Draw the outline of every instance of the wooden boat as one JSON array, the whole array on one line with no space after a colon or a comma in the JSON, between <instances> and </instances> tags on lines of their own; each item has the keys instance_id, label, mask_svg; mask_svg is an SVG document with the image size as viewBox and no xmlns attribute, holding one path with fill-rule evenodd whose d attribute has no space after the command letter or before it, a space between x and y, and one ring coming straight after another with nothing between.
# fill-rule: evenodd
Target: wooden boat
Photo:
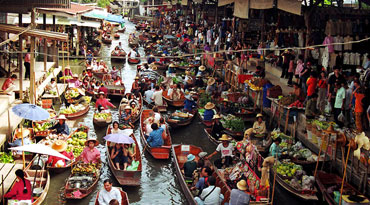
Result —
<instances>
[{"instance_id":1,"label":"wooden boat","mask_svg":"<svg viewBox=\"0 0 370 205\"><path fill-rule=\"evenodd\" d=\"M73 120L78 118L84 115L89 111L90 107L90 106L91 105L87 104L84 109L77 112L76 113L66 114L65 115L68 120Z\"/></svg>"},{"instance_id":2,"label":"wooden boat","mask_svg":"<svg viewBox=\"0 0 370 205\"><path fill-rule=\"evenodd\" d=\"M232 137L238 141L242 140L244 136L244 132L239 132L233 131L227 128L225 128L224 133Z\"/></svg>"},{"instance_id":3,"label":"wooden boat","mask_svg":"<svg viewBox=\"0 0 370 205\"><path fill-rule=\"evenodd\" d=\"M166 131L167 133L167 137L164 141L164 145L163 145L160 147L150 147L150 146L146 140L146 138L144 134L145 128L144 121L149 117L149 113L153 112L151 111L153 110L143 110L141 114L140 121L140 127L141 139L144 145L144 149L145 149L156 159L168 159L170 156L170 152L172 143L170 133L167 129Z\"/></svg>"},{"instance_id":4,"label":"wooden boat","mask_svg":"<svg viewBox=\"0 0 370 205\"><path fill-rule=\"evenodd\" d=\"M126 29L127 28L121 28L123 29L118 29L117 32L122 33L124 33Z\"/></svg>"},{"instance_id":5,"label":"wooden boat","mask_svg":"<svg viewBox=\"0 0 370 205\"><path fill-rule=\"evenodd\" d=\"M114 38L117 39L121 38L120 37L120 36L117 32L115 35L114 33Z\"/></svg>"},{"instance_id":6,"label":"wooden boat","mask_svg":"<svg viewBox=\"0 0 370 205\"><path fill-rule=\"evenodd\" d=\"M102 79L104 75L108 74L108 72L94 71L95 70L92 71L93 75L94 75L99 78Z\"/></svg>"},{"instance_id":7,"label":"wooden boat","mask_svg":"<svg viewBox=\"0 0 370 205\"><path fill-rule=\"evenodd\" d=\"M181 93L181 95L180 99L175 101L171 99L169 99L171 98L167 95L168 91L163 91L163 98L166 102L167 100L168 105L175 107L183 107L184 105L185 98L184 93Z\"/></svg>"},{"instance_id":8,"label":"wooden boat","mask_svg":"<svg viewBox=\"0 0 370 205\"><path fill-rule=\"evenodd\" d=\"M121 186L139 186L141 182L142 162L141 157L141 153L138 144L134 135L130 136L134 139L135 143L135 153L136 151L135 160L140 162L137 170L135 171L130 171L120 170L116 169L116 168L110 156L111 150L109 147L110 146L110 142L106 141L106 150L108 158L108 164L112 173ZM105 134L111 134L111 130L112 128L110 125L107 129L107 133Z\"/></svg>"},{"instance_id":9,"label":"wooden boat","mask_svg":"<svg viewBox=\"0 0 370 205\"><path fill-rule=\"evenodd\" d=\"M106 88L108 88L108 95L111 96L118 96L122 97L125 93L125 88L124 84L120 85L105 85Z\"/></svg>"},{"instance_id":10,"label":"wooden boat","mask_svg":"<svg viewBox=\"0 0 370 205\"><path fill-rule=\"evenodd\" d=\"M96 119L96 117L95 117L97 113L94 113L93 120L93 122L94 126L99 127L105 127L112 123L112 114L110 113L106 113L110 115L110 117L106 117L108 118L104 121Z\"/></svg>"},{"instance_id":11,"label":"wooden boat","mask_svg":"<svg viewBox=\"0 0 370 205\"><path fill-rule=\"evenodd\" d=\"M217 140L211 135L212 131L212 128L204 128L204 132L205 132L208 138L213 144L218 145L222 142L218 140Z\"/></svg>"},{"instance_id":12,"label":"wooden boat","mask_svg":"<svg viewBox=\"0 0 370 205\"><path fill-rule=\"evenodd\" d=\"M24 170L26 178L27 179L31 182L31 186L34 182L35 176L36 178L35 188L41 187L43 190L42 194L38 197L34 197L33 200L32 205L41 205L44 200L46 197L49 189L50 183L50 176L49 171L44 169L40 170L37 170L37 176L36 174L36 170L32 169L32 165L34 160L38 160L38 157L35 157L28 165Z\"/></svg>"},{"instance_id":13,"label":"wooden boat","mask_svg":"<svg viewBox=\"0 0 370 205\"><path fill-rule=\"evenodd\" d=\"M195 156L197 161L198 155L201 151L202 153L202 149L193 145L173 145L171 151L173 158L172 156L172 161L174 164L177 177L178 180L181 188L189 205L195 205L197 204L191 191L189 188L189 186L186 182L183 174L182 171L183 166L187 160L187 156L188 154L192 154Z\"/></svg>"},{"instance_id":14,"label":"wooden boat","mask_svg":"<svg viewBox=\"0 0 370 205\"><path fill-rule=\"evenodd\" d=\"M330 205L335 205L339 204L333 199L335 198L333 193L329 193L328 189L331 187L336 186L337 189L334 191L339 191L340 193L341 182L342 184L342 178L335 174L332 174L321 171L318 171L316 177L316 182L323 197L326 203ZM369 204L370 202L368 198L363 195L354 187L348 183L344 181L343 190L343 195L352 195L354 194L360 196L364 198L364 201L357 204ZM356 204L354 203L345 203L348 204ZM342 205L344 202L342 197L342 199Z\"/></svg>"},{"instance_id":15,"label":"wooden boat","mask_svg":"<svg viewBox=\"0 0 370 205\"><path fill-rule=\"evenodd\" d=\"M282 187L293 195L301 199L311 201L317 201L318 199L318 197L316 196L317 190L315 186L313 190L299 190L296 188L290 185L290 183L285 182L284 179L280 174L276 174L276 182ZM272 169L271 170L272 175L269 176L274 176L274 171L276 170Z\"/></svg>"},{"instance_id":16,"label":"wooden boat","mask_svg":"<svg viewBox=\"0 0 370 205\"><path fill-rule=\"evenodd\" d=\"M127 53L122 49L118 52L120 53L116 53L114 49L111 53L111 60L120 61L126 61L126 57Z\"/></svg>"},{"instance_id":17,"label":"wooden boat","mask_svg":"<svg viewBox=\"0 0 370 205\"><path fill-rule=\"evenodd\" d=\"M106 44L111 44L112 42L112 40L109 34L107 37L102 38L102 42Z\"/></svg>"},{"instance_id":18,"label":"wooden boat","mask_svg":"<svg viewBox=\"0 0 370 205\"><path fill-rule=\"evenodd\" d=\"M115 187L120 190L122 200L120 204L123 205L128 205L130 204L129 201L128 197L126 192L123 191L121 187ZM99 201L98 200L100 191L99 191L96 196L95 203L95 205L100 205Z\"/></svg>"},{"instance_id":19,"label":"wooden boat","mask_svg":"<svg viewBox=\"0 0 370 205\"><path fill-rule=\"evenodd\" d=\"M129 47L133 48L134 47L138 47L139 41L139 39L137 38L129 38L128 43L129 43Z\"/></svg>"},{"instance_id":20,"label":"wooden boat","mask_svg":"<svg viewBox=\"0 0 370 205\"><path fill-rule=\"evenodd\" d=\"M69 176L66 182L64 193L66 199L82 199L86 197L92 192L94 191L98 183L100 176L100 170L97 170L97 171L94 177L93 182L89 187L85 189L83 188L78 188L78 189L70 187L69 183L69 179L74 175L72 174ZM73 193L76 191L82 192L81 193L81 195L77 196L76 197Z\"/></svg>"},{"instance_id":21,"label":"wooden boat","mask_svg":"<svg viewBox=\"0 0 370 205\"><path fill-rule=\"evenodd\" d=\"M133 124L137 122L140 118L141 113L143 110L143 98L140 92L139 94L138 104L139 108L139 113L131 119L131 123ZM121 118L122 111L123 113L124 111L124 107L120 105L122 104L120 102L119 113L119 118Z\"/></svg>"},{"instance_id":22,"label":"wooden boat","mask_svg":"<svg viewBox=\"0 0 370 205\"><path fill-rule=\"evenodd\" d=\"M157 107L159 112L167 112L167 109L168 105L166 101L163 101L163 104L165 105L161 106L155 106ZM148 103L144 97L143 96L143 101L146 106L150 109L151 109L156 105Z\"/></svg>"},{"instance_id":23,"label":"wooden boat","mask_svg":"<svg viewBox=\"0 0 370 205\"><path fill-rule=\"evenodd\" d=\"M265 140L265 145L263 145L263 138L261 137L262 138L256 137L251 137L250 141L256 146L258 151L261 153L267 153L269 152L269 148L273 141L270 134L268 134Z\"/></svg>"},{"instance_id":24,"label":"wooden boat","mask_svg":"<svg viewBox=\"0 0 370 205\"><path fill-rule=\"evenodd\" d=\"M212 122L212 120L208 121L209 120L204 120L204 117L198 112L197 114L199 118L203 125L205 125L207 127L212 127L213 120Z\"/></svg>"},{"instance_id":25,"label":"wooden boat","mask_svg":"<svg viewBox=\"0 0 370 205\"><path fill-rule=\"evenodd\" d=\"M184 126L186 126L190 124L193 120L195 117L197 113L197 111L198 110L194 109L189 113L193 116L187 118L187 119L182 120L178 120L167 118L166 121L169 125L173 128Z\"/></svg>"},{"instance_id":26,"label":"wooden boat","mask_svg":"<svg viewBox=\"0 0 370 205\"><path fill-rule=\"evenodd\" d=\"M137 53L136 58L131 58L130 56L131 52L130 54L129 52L128 57L129 55L128 59L128 63L131 64L139 64L141 62L140 59L140 55L138 54Z\"/></svg>"}]
</instances>

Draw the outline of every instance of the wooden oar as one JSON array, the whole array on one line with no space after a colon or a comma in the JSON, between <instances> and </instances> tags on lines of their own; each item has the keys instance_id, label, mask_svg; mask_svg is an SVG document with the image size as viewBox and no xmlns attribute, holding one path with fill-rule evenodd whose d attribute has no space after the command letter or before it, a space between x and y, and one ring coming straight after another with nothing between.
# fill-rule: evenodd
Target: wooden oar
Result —
<instances>
[{"instance_id":1,"label":"wooden oar","mask_svg":"<svg viewBox=\"0 0 370 205\"><path fill-rule=\"evenodd\" d=\"M278 159L277 156L277 152L275 156L275 160L274 165L275 165L274 176L273 185L272 196L271 203L272 205L274 200L275 186L276 182L277 168L277 163Z\"/></svg>"},{"instance_id":2,"label":"wooden oar","mask_svg":"<svg viewBox=\"0 0 370 205\"><path fill-rule=\"evenodd\" d=\"M340 193L339 204L340 205L342 204L342 198L343 190L344 182L346 175L346 171L348 163L349 156L351 147L352 146L348 145L348 150L346 159L344 171L342 181Z\"/></svg>"}]
</instances>

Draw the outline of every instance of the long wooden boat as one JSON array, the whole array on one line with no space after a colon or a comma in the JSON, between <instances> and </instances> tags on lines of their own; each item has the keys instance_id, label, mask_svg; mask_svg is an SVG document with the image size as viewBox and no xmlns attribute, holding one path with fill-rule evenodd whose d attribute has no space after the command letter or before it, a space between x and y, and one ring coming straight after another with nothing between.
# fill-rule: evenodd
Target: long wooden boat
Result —
<instances>
[{"instance_id":1,"label":"long wooden boat","mask_svg":"<svg viewBox=\"0 0 370 205\"><path fill-rule=\"evenodd\" d=\"M138 101L139 105L138 103L139 109L139 113L135 116L132 117L131 122L133 124L135 123L140 119L141 113L143 110L143 98L140 92L139 94L139 99ZM124 113L124 109L123 106L120 105L119 110L119 118L121 118L121 115L123 111Z\"/></svg>"},{"instance_id":2,"label":"long wooden boat","mask_svg":"<svg viewBox=\"0 0 370 205\"><path fill-rule=\"evenodd\" d=\"M188 184L186 183L185 178L182 172L183 166L187 160L187 156L188 154L192 154L197 157L196 158L196 162L197 161L198 155L203 150L199 147L197 147L193 145L172 145L171 154L172 152L172 161L174 164L177 177L178 181L187 201L187 204L191 205L195 205L197 204L192 193Z\"/></svg>"},{"instance_id":3,"label":"long wooden boat","mask_svg":"<svg viewBox=\"0 0 370 205\"><path fill-rule=\"evenodd\" d=\"M108 74L108 72L94 71L95 70L92 71L93 75L94 75L99 78L102 79L104 75Z\"/></svg>"},{"instance_id":4,"label":"long wooden boat","mask_svg":"<svg viewBox=\"0 0 370 205\"><path fill-rule=\"evenodd\" d=\"M197 109L193 109L190 113L192 116L187 118L187 119L182 120L178 120L167 118L166 121L169 125L173 128L184 126L186 126L190 124L193 120L195 117L197 113Z\"/></svg>"},{"instance_id":5,"label":"long wooden boat","mask_svg":"<svg viewBox=\"0 0 370 205\"><path fill-rule=\"evenodd\" d=\"M316 177L316 182L323 197L326 203L330 205L335 205L339 204L334 200L334 195L333 193L329 193L328 189L334 186L338 189L334 191L340 191L341 184L342 182L342 178L335 174L332 174L321 171L318 171ZM370 202L368 198L363 195L354 187L348 183L344 181L343 190L343 195L354 195L354 194L364 198L364 199L365 200L358 204L369 204ZM345 203L348 204L355 204L357 203ZM342 199L342 205L344 202L342 197Z\"/></svg>"},{"instance_id":6,"label":"long wooden boat","mask_svg":"<svg viewBox=\"0 0 370 205\"><path fill-rule=\"evenodd\" d=\"M102 42L106 44L111 44L112 42L112 40L109 35L108 37L102 38Z\"/></svg>"},{"instance_id":7,"label":"long wooden boat","mask_svg":"<svg viewBox=\"0 0 370 205\"><path fill-rule=\"evenodd\" d=\"M212 131L212 128L204 128L204 132L205 132L208 138L213 144L218 145L222 142L216 139L211 135Z\"/></svg>"},{"instance_id":8,"label":"long wooden boat","mask_svg":"<svg viewBox=\"0 0 370 205\"><path fill-rule=\"evenodd\" d=\"M167 95L168 91L166 90L167 91L163 91L163 98L166 102L167 100L168 105L175 107L183 107L184 105L185 97L183 93L181 93L181 95L180 99L175 101L176 100L169 99L171 98Z\"/></svg>"},{"instance_id":9,"label":"long wooden boat","mask_svg":"<svg viewBox=\"0 0 370 205\"><path fill-rule=\"evenodd\" d=\"M142 162L140 151L138 144L134 135L130 136L134 139L135 143L135 153L136 151L135 157L135 161L139 161L139 165L136 171L130 171L120 170L116 168L112 160L110 155L111 151L110 146L110 142L106 141L106 150L108 158L108 164L112 173L121 186L139 186L141 182ZM111 130L112 128L110 125L107 129L107 133L105 134L111 134Z\"/></svg>"},{"instance_id":10,"label":"long wooden boat","mask_svg":"<svg viewBox=\"0 0 370 205\"><path fill-rule=\"evenodd\" d=\"M123 205L128 205L130 204L129 201L128 197L126 192L123 191L121 187L115 187L120 190L122 200L120 204ZM100 205L99 201L98 200L100 191L99 191L96 196L95 203L95 205Z\"/></svg>"},{"instance_id":11,"label":"long wooden boat","mask_svg":"<svg viewBox=\"0 0 370 205\"><path fill-rule=\"evenodd\" d=\"M31 168L34 160L38 160L38 157L35 157L28 165L24 170L26 177L31 183L31 186L34 182L35 176L36 178L35 188L39 187L43 189L43 190L42 194L38 197L34 197L33 200L32 205L41 205L42 203L45 199L47 195L49 189L50 183L50 175L48 170L43 170L45 169L39 170L37 172L37 176L36 174L36 170L34 170Z\"/></svg>"},{"instance_id":12,"label":"long wooden boat","mask_svg":"<svg viewBox=\"0 0 370 205\"><path fill-rule=\"evenodd\" d=\"M127 28L121 28L123 29L118 29L117 32L122 33L124 33L126 29Z\"/></svg>"},{"instance_id":13,"label":"long wooden boat","mask_svg":"<svg viewBox=\"0 0 370 205\"><path fill-rule=\"evenodd\" d=\"M163 145L160 147L151 147L146 140L144 129L145 129L144 121L149 117L149 113L153 111L151 110L143 110L141 114L140 121L140 133L141 139L144 145L144 149L145 149L156 159L169 159L170 155L170 152L172 143L170 133L167 129L166 131L167 133L167 137L165 141L164 139L164 145Z\"/></svg>"},{"instance_id":14,"label":"long wooden boat","mask_svg":"<svg viewBox=\"0 0 370 205\"><path fill-rule=\"evenodd\" d=\"M94 126L99 127L105 127L112 123L112 114L110 113L106 113L110 115L110 117L108 117L106 121L104 121L96 119L96 117L95 117L97 113L94 113L93 120L93 122Z\"/></svg>"},{"instance_id":15,"label":"long wooden boat","mask_svg":"<svg viewBox=\"0 0 370 205\"><path fill-rule=\"evenodd\" d=\"M163 105L161 106L155 106L157 107L159 112L167 112L167 109L168 105L166 101L163 101ZM156 105L148 103L144 97L143 96L143 101L146 106L150 109L151 109Z\"/></svg>"},{"instance_id":16,"label":"long wooden boat","mask_svg":"<svg viewBox=\"0 0 370 205\"><path fill-rule=\"evenodd\" d=\"M78 188L78 189L70 187L67 179L64 192L66 199L82 199L86 197L92 192L94 191L98 183L100 176L100 170L97 170L96 174L93 180L93 183L87 188L86 189L82 188ZM73 194L75 191L79 191L81 193L78 197ZM69 179L74 175L72 174L67 178Z\"/></svg>"},{"instance_id":17,"label":"long wooden boat","mask_svg":"<svg viewBox=\"0 0 370 205\"><path fill-rule=\"evenodd\" d=\"M309 201L317 201L318 199L318 197L316 196L317 190L315 186L313 190L299 190L296 188L290 185L290 183L285 182L283 178L280 174L276 174L276 182L287 191L293 195L301 199ZM274 174L275 169L271 169L272 177Z\"/></svg>"},{"instance_id":18,"label":"long wooden boat","mask_svg":"<svg viewBox=\"0 0 370 205\"><path fill-rule=\"evenodd\" d=\"M77 112L76 113L66 114L65 115L67 119L72 120L76 119L84 115L89 111L90 107L90 106L91 105L87 104L84 109Z\"/></svg>"},{"instance_id":19,"label":"long wooden boat","mask_svg":"<svg viewBox=\"0 0 370 205\"><path fill-rule=\"evenodd\" d=\"M132 58L130 57L130 53L127 55L129 56L128 59L128 63L131 64L139 64L141 62L140 57L139 53L138 55L137 53L136 58Z\"/></svg>"},{"instance_id":20,"label":"long wooden boat","mask_svg":"<svg viewBox=\"0 0 370 205\"><path fill-rule=\"evenodd\" d=\"M204 117L198 112L197 114L199 118L203 125L205 125L207 127L212 127L212 125L213 121L211 120L207 121L209 120L204 120Z\"/></svg>"},{"instance_id":21,"label":"long wooden boat","mask_svg":"<svg viewBox=\"0 0 370 205\"><path fill-rule=\"evenodd\" d=\"M126 61L126 59L127 53L122 49L121 49L118 54L117 54L114 49L111 53L111 58L112 56L111 60L116 61Z\"/></svg>"},{"instance_id":22,"label":"long wooden boat","mask_svg":"<svg viewBox=\"0 0 370 205\"><path fill-rule=\"evenodd\" d=\"M111 96L117 96L122 97L125 93L125 86L123 85L105 85L105 86L108 90L108 95Z\"/></svg>"}]
</instances>

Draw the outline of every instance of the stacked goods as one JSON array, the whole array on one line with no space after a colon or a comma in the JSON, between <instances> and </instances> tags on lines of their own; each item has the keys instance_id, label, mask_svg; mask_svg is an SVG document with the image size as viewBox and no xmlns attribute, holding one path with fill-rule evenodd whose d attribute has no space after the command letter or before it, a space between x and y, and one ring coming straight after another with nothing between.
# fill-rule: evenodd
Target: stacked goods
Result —
<instances>
[{"instance_id":1,"label":"stacked goods","mask_svg":"<svg viewBox=\"0 0 370 205\"><path fill-rule=\"evenodd\" d=\"M294 101L296 102L291 103L288 107L290 107L303 108L304 106L302 102L298 100Z\"/></svg>"},{"instance_id":2,"label":"stacked goods","mask_svg":"<svg viewBox=\"0 0 370 205\"><path fill-rule=\"evenodd\" d=\"M291 178L295 175L297 171L301 171L303 170L301 165L297 165L292 162L282 162L278 164L277 167L275 167L278 174L283 176L287 178Z\"/></svg>"},{"instance_id":3,"label":"stacked goods","mask_svg":"<svg viewBox=\"0 0 370 205\"><path fill-rule=\"evenodd\" d=\"M249 83L247 83L250 88L251 89L257 91L262 90L262 87L260 86L255 85L252 81L253 80L249 81L247 82Z\"/></svg>"},{"instance_id":4,"label":"stacked goods","mask_svg":"<svg viewBox=\"0 0 370 205\"><path fill-rule=\"evenodd\" d=\"M252 78L250 82L252 84L256 86L257 87L263 87L267 82L267 80L260 78Z\"/></svg>"},{"instance_id":5,"label":"stacked goods","mask_svg":"<svg viewBox=\"0 0 370 205\"><path fill-rule=\"evenodd\" d=\"M63 76L59 78L61 82L62 81L66 80L66 81L74 78L71 76Z\"/></svg>"},{"instance_id":6,"label":"stacked goods","mask_svg":"<svg viewBox=\"0 0 370 205\"><path fill-rule=\"evenodd\" d=\"M51 146L55 141L60 140L67 140L68 138L68 136L63 134L62 135L52 134L48 134L45 139L44 139L37 143L43 144L47 146Z\"/></svg>"},{"instance_id":7,"label":"stacked goods","mask_svg":"<svg viewBox=\"0 0 370 205\"><path fill-rule=\"evenodd\" d=\"M245 128L244 122L243 119L230 114L229 114L221 120L222 123L225 128L232 131L237 132L243 132Z\"/></svg>"},{"instance_id":8,"label":"stacked goods","mask_svg":"<svg viewBox=\"0 0 370 205\"><path fill-rule=\"evenodd\" d=\"M94 115L94 119L98 120L99 121L111 121L112 119L112 114L110 113L95 113Z\"/></svg>"},{"instance_id":9,"label":"stacked goods","mask_svg":"<svg viewBox=\"0 0 370 205\"><path fill-rule=\"evenodd\" d=\"M212 98L211 95L210 95L206 93L202 93L202 95L201 93L199 99L197 103L198 107L202 108L204 107L206 103L211 102Z\"/></svg>"},{"instance_id":10,"label":"stacked goods","mask_svg":"<svg viewBox=\"0 0 370 205\"><path fill-rule=\"evenodd\" d=\"M298 143L294 144L288 152L289 156L295 159L310 162L316 162L317 160L317 155L313 154L310 150L304 147L303 147L301 142L296 142Z\"/></svg>"},{"instance_id":11,"label":"stacked goods","mask_svg":"<svg viewBox=\"0 0 370 205\"><path fill-rule=\"evenodd\" d=\"M14 161L11 151L10 153L0 152L0 163L14 163Z\"/></svg>"},{"instance_id":12,"label":"stacked goods","mask_svg":"<svg viewBox=\"0 0 370 205\"><path fill-rule=\"evenodd\" d=\"M85 109L86 109L86 105L80 104L76 105L72 104L67 108L65 108L60 110L60 114L71 114L79 112ZM84 96L86 104L89 104L91 100L91 98L92 97Z\"/></svg>"},{"instance_id":13,"label":"stacked goods","mask_svg":"<svg viewBox=\"0 0 370 205\"><path fill-rule=\"evenodd\" d=\"M279 102L280 105L287 106L295 102L296 100L296 96L294 95L287 95L289 96L285 96L280 99Z\"/></svg>"},{"instance_id":14,"label":"stacked goods","mask_svg":"<svg viewBox=\"0 0 370 205\"><path fill-rule=\"evenodd\" d=\"M78 163L74 168L73 166L72 173L74 175L93 175L97 173L99 169L97 165L92 163L87 164L83 163Z\"/></svg>"},{"instance_id":15,"label":"stacked goods","mask_svg":"<svg viewBox=\"0 0 370 205\"><path fill-rule=\"evenodd\" d=\"M271 132L271 137L274 141L277 138L281 138L282 140L282 142L278 145L283 149L291 148L289 147L293 144L294 140L292 136L289 136L285 134L279 130L276 130L276 129Z\"/></svg>"},{"instance_id":16,"label":"stacked goods","mask_svg":"<svg viewBox=\"0 0 370 205\"><path fill-rule=\"evenodd\" d=\"M280 86L279 85L275 85L277 86L274 86L268 89L267 92L267 96L271 98L279 98L277 97L282 95L282 90Z\"/></svg>"},{"instance_id":17,"label":"stacked goods","mask_svg":"<svg viewBox=\"0 0 370 205\"><path fill-rule=\"evenodd\" d=\"M71 135L71 136L67 141L68 145L67 147L67 151L68 153L72 151L74 155L75 158L77 158L82 152L84 148L84 144L85 144L87 138L87 134L86 132L77 130L76 132Z\"/></svg>"},{"instance_id":18,"label":"stacked goods","mask_svg":"<svg viewBox=\"0 0 370 205\"><path fill-rule=\"evenodd\" d=\"M78 88L72 88L74 89L70 89L65 92L65 97L68 101L70 99L76 98L80 95L80 91L79 93Z\"/></svg>"},{"instance_id":19,"label":"stacked goods","mask_svg":"<svg viewBox=\"0 0 370 205\"><path fill-rule=\"evenodd\" d=\"M53 126L51 122L46 122L44 123L35 123L35 125L33 129L34 129L34 133L35 132L38 133L36 132L46 131L51 127Z\"/></svg>"},{"instance_id":20,"label":"stacked goods","mask_svg":"<svg viewBox=\"0 0 370 205\"><path fill-rule=\"evenodd\" d=\"M317 127L317 128L321 130L325 130L329 128L330 125L333 125L335 128L336 124L334 122L330 122L318 120L313 120L312 123L312 125Z\"/></svg>"}]
</instances>

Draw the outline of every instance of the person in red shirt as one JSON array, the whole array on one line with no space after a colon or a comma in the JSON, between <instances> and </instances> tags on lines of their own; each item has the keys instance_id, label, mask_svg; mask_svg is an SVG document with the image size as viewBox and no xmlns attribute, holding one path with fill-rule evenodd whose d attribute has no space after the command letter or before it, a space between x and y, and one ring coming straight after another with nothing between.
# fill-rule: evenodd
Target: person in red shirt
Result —
<instances>
[{"instance_id":1,"label":"person in red shirt","mask_svg":"<svg viewBox=\"0 0 370 205\"><path fill-rule=\"evenodd\" d=\"M106 95L108 94L108 88L104 86L103 82L98 90L99 94L101 92L103 92L105 96Z\"/></svg>"},{"instance_id":2,"label":"person in red shirt","mask_svg":"<svg viewBox=\"0 0 370 205\"><path fill-rule=\"evenodd\" d=\"M73 153L73 152L68 153L66 152L67 146L68 146L66 141L60 140L58 140L52 144L52 149L53 149L59 152L70 159L71 160L74 158ZM47 164L51 164L52 167L65 167L67 164L65 159L54 156L49 156L47 163Z\"/></svg>"},{"instance_id":3,"label":"person in red shirt","mask_svg":"<svg viewBox=\"0 0 370 205\"><path fill-rule=\"evenodd\" d=\"M318 88L318 108L322 114L324 111L327 99L326 95L327 89L327 79L326 74L325 72L321 72L320 75L320 80L319 78L317 86Z\"/></svg>"},{"instance_id":4,"label":"person in red shirt","mask_svg":"<svg viewBox=\"0 0 370 205\"><path fill-rule=\"evenodd\" d=\"M25 72L25 79L30 78L30 63L31 61L30 48L27 49L28 53L25 56L24 60Z\"/></svg>"},{"instance_id":5,"label":"person in red shirt","mask_svg":"<svg viewBox=\"0 0 370 205\"><path fill-rule=\"evenodd\" d=\"M362 121L362 117L364 110L362 101L365 96L365 89L361 86L360 86L353 92L355 99L355 110L354 108L355 116L355 122L358 134L359 132L360 134L363 130Z\"/></svg>"},{"instance_id":6,"label":"person in red shirt","mask_svg":"<svg viewBox=\"0 0 370 205\"><path fill-rule=\"evenodd\" d=\"M103 109L108 109L108 107L116 108L116 106L109 102L108 99L107 99L103 96L105 95L104 92L99 92L99 98L96 102L95 106L97 109L99 105L103 106L105 108Z\"/></svg>"},{"instance_id":7,"label":"person in red shirt","mask_svg":"<svg viewBox=\"0 0 370 205\"><path fill-rule=\"evenodd\" d=\"M308 78L306 85L307 83L307 100L311 99L313 94L314 94L316 89L317 83L317 76L316 72L311 72L310 75L309 80Z\"/></svg>"},{"instance_id":8,"label":"person in red shirt","mask_svg":"<svg viewBox=\"0 0 370 205\"><path fill-rule=\"evenodd\" d=\"M14 74L4 82L2 86L2 91L9 95L11 95L14 90L15 90L15 86L14 82L17 78L18 77Z\"/></svg>"},{"instance_id":9,"label":"person in red shirt","mask_svg":"<svg viewBox=\"0 0 370 205\"><path fill-rule=\"evenodd\" d=\"M32 200L32 197L31 184L29 180L25 179L25 175L23 171L24 170L19 169L15 171L15 173L17 178L12 188L9 192L4 195L4 198L12 199L17 200Z\"/></svg>"}]
</instances>

